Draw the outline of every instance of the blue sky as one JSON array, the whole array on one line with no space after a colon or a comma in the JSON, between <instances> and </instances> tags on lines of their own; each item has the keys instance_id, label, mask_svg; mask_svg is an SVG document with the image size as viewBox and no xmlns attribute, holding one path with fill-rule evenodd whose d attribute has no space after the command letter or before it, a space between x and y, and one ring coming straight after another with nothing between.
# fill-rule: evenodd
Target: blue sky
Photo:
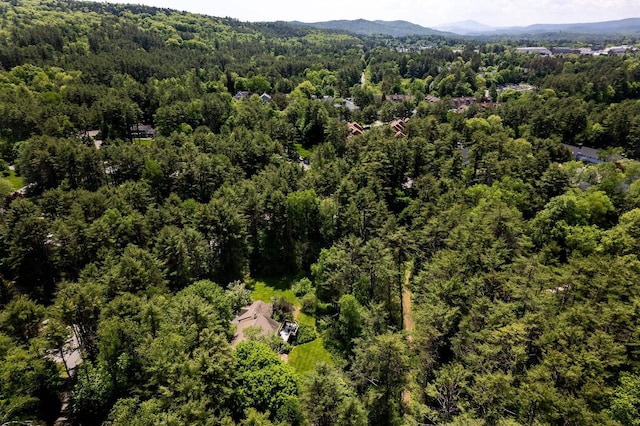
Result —
<instances>
[{"instance_id":1,"label":"blue sky","mask_svg":"<svg viewBox=\"0 0 640 426\"><path fill-rule=\"evenodd\" d=\"M634 17L640 17L640 0L434 0L405 0L401 1L365 0L325 0L309 2L302 2L295 0L216 0L210 1L190 0L110 0L119 3L137 3L188 11L223 17L229 16L244 21L254 21L297 20L305 22L313 22L337 19L359 19L405 20L425 26L434 26L471 19L493 26L505 26L528 25L536 23L560 23L593 22Z\"/></svg>"}]
</instances>

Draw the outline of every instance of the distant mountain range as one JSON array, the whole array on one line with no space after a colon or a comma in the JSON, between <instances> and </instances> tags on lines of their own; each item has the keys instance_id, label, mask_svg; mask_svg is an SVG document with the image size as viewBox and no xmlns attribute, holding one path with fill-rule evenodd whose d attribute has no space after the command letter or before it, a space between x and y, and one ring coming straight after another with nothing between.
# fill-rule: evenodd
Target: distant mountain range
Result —
<instances>
[{"instance_id":1,"label":"distant mountain range","mask_svg":"<svg viewBox=\"0 0 640 426\"><path fill-rule=\"evenodd\" d=\"M429 35L452 36L456 35L452 33L424 27L407 21L397 20L399 21L384 21L380 20L372 21L361 19L355 20L337 20L321 22L307 23L296 21L290 22L291 24L314 27L324 29L330 29L348 31L357 34L368 35L381 34L399 37L410 35Z\"/></svg>"},{"instance_id":2,"label":"distant mountain range","mask_svg":"<svg viewBox=\"0 0 640 426\"><path fill-rule=\"evenodd\" d=\"M436 29L461 35L466 35L474 33L479 34L493 32L496 28L478 22L473 20L466 20L464 21L458 22L441 25L435 27Z\"/></svg>"},{"instance_id":3,"label":"distant mountain range","mask_svg":"<svg viewBox=\"0 0 640 426\"><path fill-rule=\"evenodd\" d=\"M611 34L640 33L640 18L630 18L619 20L589 23L557 24L536 24L528 26L500 27L493 27L471 20L438 26L435 28L439 30L451 32L461 35L480 35L511 34L515 35L520 34L534 34L554 32L563 32L581 34Z\"/></svg>"},{"instance_id":4,"label":"distant mountain range","mask_svg":"<svg viewBox=\"0 0 640 426\"><path fill-rule=\"evenodd\" d=\"M600 35L613 34L633 34L640 35L640 18L630 18L621 20L589 23L559 24L537 24L528 26L500 27L494 27L470 20L438 26L434 29L425 27L406 21L385 21L381 20L371 21L362 19L354 20L339 20L310 23L295 21L290 23L297 25L311 26L316 28L342 30L365 35L381 34L399 37L410 35L427 35L450 36L458 35L471 36L496 35L518 35L552 33L596 34Z\"/></svg>"}]
</instances>

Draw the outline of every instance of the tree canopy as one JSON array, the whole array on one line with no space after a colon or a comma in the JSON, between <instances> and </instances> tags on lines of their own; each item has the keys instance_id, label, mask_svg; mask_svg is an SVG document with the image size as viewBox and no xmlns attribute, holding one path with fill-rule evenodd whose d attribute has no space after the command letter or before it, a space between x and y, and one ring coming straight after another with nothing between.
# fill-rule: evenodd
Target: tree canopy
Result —
<instances>
[{"instance_id":1,"label":"tree canopy","mask_svg":"<svg viewBox=\"0 0 640 426\"><path fill-rule=\"evenodd\" d=\"M316 425L616 425L637 424L640 401L640 243L640 53L589 57L572 53L545 57L520 52L515 48L529 41L368 36L275 23L251 23L142 6L87 2L18 0L0 3L0 253L0 423L25 422L51 424L63 413L73 424ZM276 318L299 320L299 336L289 344L251 329L247 341L231 346L236 329L231 318L253 300L271 299ZM261 293L256 278L273 283L273 293ZM597 43L637 45L637 40L602 39ZM581 48L586 40L553 40ZM69 411L60 413L65 398Z\"/></svg>"}]
</instances>

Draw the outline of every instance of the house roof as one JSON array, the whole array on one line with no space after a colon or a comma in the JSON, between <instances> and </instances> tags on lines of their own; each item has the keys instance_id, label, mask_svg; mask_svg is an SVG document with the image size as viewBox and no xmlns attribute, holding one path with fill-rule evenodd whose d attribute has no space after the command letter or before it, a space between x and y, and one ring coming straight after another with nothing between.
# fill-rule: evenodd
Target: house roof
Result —
<instances>
[{"instance_id":1,"label":"house roof","mask_svg":"<svg viewBox=\"0 0 640 426\"><path fill-rule=\"evenodd\" d=\"M562 145L569 150L574 158L574 159L594 164L602 163L603 162L600 158L599 154L597 150L589 147L581 146L575 146L567 144Z\"/></svg>"},{"instance_id":2,"label":"house roof","mask_svg":"<svg viewBox=\"0 0 640 426\"><path fill-rule=\"evenodd\" d=\"M136 125L130 127L131 132L135 135L144 136L148 136L155 137L156 133L156 130L151 125L147 124L136 124Z\"/></svg>"},{"instance_id":3,"label":"house roof","mask_svg":"<svg viewBox=\"0 0 640 426\"><path fill-rule=\"evenodd\" d=\"M413 95L397 94L387 95L386 99L391 101L394 102L402 102L405 100L414 100L415 96Z\"/></svg>"},{"instance_id":4,"label":"house roof","mask_svg":"<svg viewBox=\"0 0 640 426\"><path fill-rule=\"evenodd\" d=\"M351 111L355 111L360 109L353 101L349 99L345 99L344 102L345 107L349 110Z\"/></svg>"},{"instance_id":5,"label":"house roof","mask_svg":"<svg viewBox=\"0 0 640 426\"><path fill-rule=\"evenodd\" d=\"M402 119L397 119L393 121L390 123L390 127L395 131L395 137L397 138L404 137L407 135L404 133L405 129L405 125L409 120L406 118Z\"/></svg>"},{"instance_id":6,"label":"house roof","mask_svg":"<svg viewBox=\"0 0 640 426\"><path fill-rule=\"evenodd\" d=\"M544 56L551 56L552 52L547 48L543 47L521 47L516 49L518 52L523 53L535 53L540 54Z\"/></svg>"},{"instance_id":7,"label":"house roof","mask_svg":"<svg viewBox=\"0 0 640 426\"><path fill-rule=\"evenodd\" d=\"M458 108L471 105L471 104L475 102L476 99L473 97L457 97L451 99L452 103Z\"/></svg>"},{"instance_id":8,"label":"house roof","mask_svg":"<svg viewBox=\"0 0 640 426\"><path fill-rule=\"evenodd\" d=\"M235 94L234 99L239 100L243 99L247 99L251 97L252 93L248 91L240 91Z\"/></svg>"},{"instance_id":9,"label":"house roof","mask_svg":"<svg viewBox=\"0 0 640 426\"><path fill-rule=\"evenodd\" d=\"M272 312L272 305L261 301L256 301L249 306L242 308L237 316L230 322L237 326L231 345L234 346L247 339L243 332L249 327L256 327L260 329L259 335L276 334L281 324L271 318Z\"/></svg>"},{"instance_id":10,"label":"house roof","mask_svg":"<svg viewBox=\"0 0 640 426\"><path fill-rule=\"evenodd\" d=\"M364 129L359 123L355 122L351 122L349 123L348 124L348 129L351 135L355 136L357 135L361 135L364 133Z\"/></svg>"}]
</instances>

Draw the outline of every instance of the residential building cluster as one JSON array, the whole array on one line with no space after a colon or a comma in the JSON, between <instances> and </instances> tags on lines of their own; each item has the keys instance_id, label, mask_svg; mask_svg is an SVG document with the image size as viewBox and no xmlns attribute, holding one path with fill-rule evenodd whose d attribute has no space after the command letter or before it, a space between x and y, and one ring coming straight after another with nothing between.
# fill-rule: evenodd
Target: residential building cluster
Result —
<instances>
[{"instance_id":1,"label":"residential building cluster","mask_svg":"<svg viewBox=\"0 0 640 426\"><path fill-rule=\"evenodd\" d=\"M527 54L537 54L543 56L547 56L551 57L571 54L595 56L606 55L623 55L630 52L634 52L638 50L636 47L627 45L622 45L620 46L605 47L601 46L594 46L583 48L561 47L550 47L552 48L531 46L532 47L520 47L515 49L520 53Z\"/></svg>"}]
</instances>

